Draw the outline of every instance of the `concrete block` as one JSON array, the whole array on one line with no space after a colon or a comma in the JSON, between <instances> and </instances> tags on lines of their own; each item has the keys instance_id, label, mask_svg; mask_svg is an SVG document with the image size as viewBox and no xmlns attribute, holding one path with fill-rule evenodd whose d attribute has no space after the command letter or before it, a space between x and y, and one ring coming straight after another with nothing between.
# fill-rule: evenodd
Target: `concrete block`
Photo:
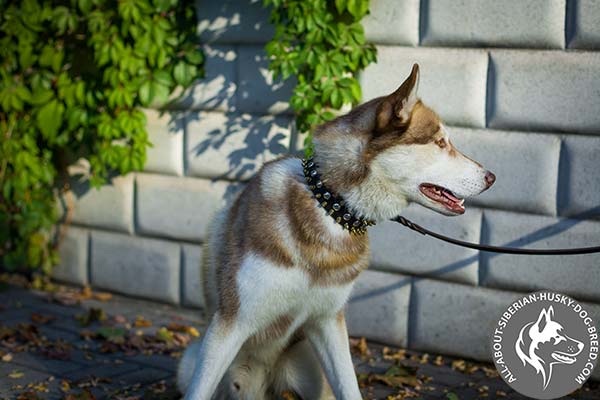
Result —
<instances>
[{"instance_id":1,"label":"concrete block","mask_svg":"<svg viewBox=\"0 0 600 400\"><path fill-rule=\"evenodd\" d=\"M204 289L203 280L201 272L201 267L203 250L202 246L188 245L182 245L182 269L183 277L181 289L182 291L182 304L186 306L199 307L205 307L204 296Z\"/></svg>"},{"instance_id":2,"label":"concrete block","mask_svg":"<svg viewBox=\"0 0 600 400\"><path fill-rule=\"evenodd\" d=\"M560 165L558 201L559 214L565 216L572 216L578 218L596 218L600 217L600 176L598 172L600 168L600 137L568 136L563 141Z\"/></svg>"},{"instance_id":3,"label":"concrete block","mask_svg":"<svg viewBox=\"0 0 600 400\"><path fill-rule=\"evenodd\" d=\"M476 130L461 128L450 128L451 139L460 151L479 162L486 168L494 172L497 178L496 183L487 191L466 201L470 203L488 207L543 214L556 215L556 198L558 177L560 146L560 138L555 135L549 135L488 130Z\"/></svg>"},{"instance_id":4,"label":"concrete block","mask_svg":"<svg viewBox=\"0 0 600 400\"><path fill-rule=\"evenodd\" d=\"M203 48L205 59L205 76L198 80L177 99L176 104L177 108L192 109L208 109L226 111L233 111L235 108L235 95L237 87L236 80L236 68L237 54L234 46L220 45L205 45Z\"/></svg>"},{"instance_id":5,"label":"concrete block","mask_svg":"<svg viewBox=\"0 0 600 400\"><path fill-rule=\"evenodd\" d=\"M568 0L567 11L567 38L570 39L568 43L568 48L596 49L600 49L600 8L597 0Z\"/></svg>"},{"instance_id":6,"label":"concrete block","mask_svg":"<svg viewBox=\"0 0 600 400\"><path fill-rule=\"evenodd\" d=\"M270 10L263 7L261 0L240 1L236 0L223 0L219 1L209 0L196 0L198 20L198 32L202 43L266 43L274 37L274 27L269 22Z\"/></svg>"},{"instance_id":7,"label":"concrete block","mask_svg":"<svg viewBox=\"0 0 600 400\"><path fill-rule=\"evenodd\" d=\"M237 94L237 108L239 112L276 114L283 113L291 113L291 109L288 102L291 96L296 83L295 78L291 78L285 81L275 80L272 73L268 69L269 62L262 46L247 45L249 46L238 46L238 52L237 74L239 87Z\"/></svg>"},{"instance_id":8,"label":"concrete block","mask_svg":"<svg viewBox=\"0 0 600 400\"><path fill-rule=\"evenodd\" d=\"M416 46L419 41L419 0L370 0L370 13L361 21L365 30L367 41L378 44L405 45Z\"/></svg>"},{"instance_id":9,"label":"concrete block","mask_svg":"<svg viewBox=\"0 0 600 400\"><path fill-rule=\"evenodd\" d=\"M407 346L408 318L412 277L367 270L360 275L356 282L347 307L346 318L349 334L353 336L361 337L380 342L403 347Z\"/></svg>"},{"instance_id":10,"label":"concrete block","mask_svg":"<svg viewBox=\"0 0 600 400\"><path fill-rule=\"evenodd\" d=\"M145 112L147 120L147 125L148 137L153 146L147 149L147 159L143 169L146 171L177 175L182 175L183 171L183 141L184 131L182 114L167 112L162 115L159 111L147 109Z\"/></svg>"},{"instance_id":11,"label":"concrete block","mask_svg":"<svg viewBox=\"0 0 600 400\"><path fill-rule=\"evenodd\" d=\"M136 210L137 232L142 234L194 241L200 241L205 238L206 230L213 214L225 204L225 196L228 190L228 184L221 182L213 182L208 180L189 178L179 178L149 174L138 174L136 180L137 189L136 204Z\"/></svg>"},{"instance_id":12,"label":"concrete block","mask_svg":"<svg viewBox=\"0 0 600 400\"><path fill-rule=\"evenodd\" d=\"M479 360L490 361L492 356L490 346L492 332L501 314L520 294L463 285L447 282L424 279L416 279L412 289L409 338L409 347L420 350L472 358Z\"/></svg>"},{"instance_id":13,"label":"concrete block","mask_svg":"<svg viewBox=\"0 0 600 400\"><path fill-rule=\"evenodd\" d=\"M58 198L57 207L62 219L69 218L67 211L72 207L71 222L81 225L90 226L125 232L133 232L133 174L114 177L110 182L98 189L90 187L85 167L70 168L71 182L71 189Z\"/></svg>"},{"instance_id":14,"label":"concrete block","mask_svg":"<svg viewBox=\"0 0 600 400\"><path fill-rule=\"evenodd\" d=\"M65 233L61 240L59 249L60 263L52 269L52 277L57 280L83 286L88 284L88 260L89 234L89 230L71 226L60 225L56 227L58 236L63 232Z\"/></svg>"},{"instance_id":15,"label":"concrete block","mask_svg":"<svg viewBox=\"0 0 600 400\"><path fill-rule=\"evenodd\" d=\"M565 0L548 1L544 0L506 0L501 2L494 0L457 0L448 1L426 0L422 2L422 45L440 45L486 47L523 47L564 48L564 40Z\"/></svg>"},{"instance_id":16,"label":"concrete block","mask_svg":"<svg viewBox=\"0 0 600 400\"><path fill-rule=\"evenodd\" d=\"M600 94L595 88L600 87L600 53L582 52L534 51L512 51L492 50L491 55L491 67L488 106L488 116L489 126L496 128L561 131L599 133L600 115L597 111L600 106Z\"/></svg>"},{"instance_id":17,"label":"concrete block","mask_svg":"<svg viewBox=\"0 0 600 400\"><path fill-rule=\"evenodd\" d=\"M591 300L596 302L600 301L600 274L598 270L600 263L600 254L569 256L524 256L481 253L482 285L512 290L529 291L546 289L558 291L582 300ZM489 244L529 248L564 248L581 247L598 245L598 235L600 231L600 222L592 221L561 219L491 210L484 210L483 242Z\"/></svg>"},{"instance_id":18,"label":"concrete block","mask_svg":"<svg viewBox=\"0 0 600 400\"><path fill-rule=\"evenodd\" d=\"M421 73L419 87L419 95L425 103L432 107L447 123L462 126L485 127L486 84L488 57L484 50L469 50L414 48L378 46L378 62L367 67L361 75L360 80L363 92L363 99L367 100L392 93L408 76L414 63L419 63Z\"/></svg>"},{"instance_id":19,"label":"concrete block","mask_svg":"<svg viewBox=\"0 0 600 400\"><path fill-rule=\"evenodd\" d=\"M371 264L372 268L421 276L426 276L477 285L478 281L478 252L474 250L453 246L419 234L395 222L389 221L379 224L369 229L369 233L371 245ZM467 203L467 213L459 217L448 218L416 204L407 208L402 215L414 222L435 231L464 240L478 242L480 238L481 211L477 209L470 209Z\"/></svg>"},{"instance_id":20,"label":"concrete block","mask_svg":"<svg viewBox=\"0 0 600 400\"><path fill-rule=\"evenodd\" d=\"M154 239L135 237L110 232L92 231L91 236L91 282L94 286L113 291L177 304L180 298L180 246L172 242Z\"/></svg>"},{"instance_id":21,"label":"concrete block","mask_svg":"<svg viewBox=\"0 0 600 400\"><path fill-rule=\"evenodd\" d=\"M239 180L246 180L253 176L264 163L288 153L291 139L290 118L282 116L255 116L248 114L227 114L211 112L188 113L186 128L186 156L187 174L200 177Z\"/></svg>"}]
</instances>

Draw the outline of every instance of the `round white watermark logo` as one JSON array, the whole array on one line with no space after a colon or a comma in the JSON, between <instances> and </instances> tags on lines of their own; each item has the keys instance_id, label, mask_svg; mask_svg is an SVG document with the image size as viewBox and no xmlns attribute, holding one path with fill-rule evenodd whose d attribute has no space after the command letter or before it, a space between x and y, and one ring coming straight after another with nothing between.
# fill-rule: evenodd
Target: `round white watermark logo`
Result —
<instances>
[{"instance_id":1,"label":"round white watermark logo","mask_svg":"<svg viewBox=\"0 0 600 400\"><path fill-rule=\"evenodd\" d=\"M590 376L596 364L599 350L599 331L588 311L581 303L565 295L553 292L543 291L526 295L512 303L501 316L495 328L492 339L492 349L494 362L499 373L509 386L524 395L538 399L555 399L568 394L581 387Z\"/></svg>"}]
</instances>

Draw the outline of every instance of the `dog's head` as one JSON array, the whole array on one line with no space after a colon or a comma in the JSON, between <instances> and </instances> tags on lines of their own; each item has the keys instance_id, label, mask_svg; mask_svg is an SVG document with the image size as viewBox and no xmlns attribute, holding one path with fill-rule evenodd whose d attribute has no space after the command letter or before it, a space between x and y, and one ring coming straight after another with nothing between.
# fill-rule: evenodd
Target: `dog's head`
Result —
<instances>
[{"instance_id":1,"label":"dog's head","mask_svg":"<svg viewBox=\"0 0 600 400\"><path fill-rule=\"evenodd\" d=\"M415 202L446 215L456 215L464 213L464 199L478 194L489 188L495 182L495 176L475 161L462 154L452 143L449 131L435 112L420 101L417 96L419 69L415 64L408 79L392 94L384 98L377 107L375 130L371 145L377 153L372 162L372 168L385 176L391 185L398 184L404 188L409 201Z\"/></svg>"},{"instance_id":2,"label":"dog's head","mask_svg":"<svg viewBox=\"0 0 600 400\"><path fill-rule=\"evenodd\" d=\"M554 364L572 364L576 362L576 358L583 349L584 345L581 341L575 339L567 335L562 325L558 322L554 320L554 310L551 305L548 309L542 309L536 321L525 325L521 330L515 346L516 353L523 363L531 365L537 372L542 374L544 382L544 388L549 384L552 372L552 368Z\"/></svg>"},{"instance_id":3,"label":"dog's head","mask_svg":"<svg viewBox=\"0 0 600 400\"><path fill-rule=\"evenodd\" d=\"M424 104L418 97L419 66L415 64L410 75L397 90L389 95L375 99L356 108L347 115L325 125L315 133L316 150L319 163L325 165L324 175L343 182L339 191L364 214L375 219L386 219L394 217L410 202L415 202L445 215L457 215L465 213L464 199L478 194L489 188L495 182L495 176L475 161L462 154L452 143L450 132L436 113ZM350 156L350 160L341 160L341 155Z\"/></svg>"}]
</instances>

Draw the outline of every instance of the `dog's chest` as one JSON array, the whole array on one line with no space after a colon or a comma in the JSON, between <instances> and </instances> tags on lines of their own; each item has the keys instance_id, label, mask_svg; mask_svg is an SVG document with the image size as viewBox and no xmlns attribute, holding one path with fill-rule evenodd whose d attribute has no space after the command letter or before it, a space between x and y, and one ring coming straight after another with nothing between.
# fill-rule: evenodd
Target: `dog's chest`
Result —
<instances>
[{"instance_id":1,"label":"dog's chest","mask_svg":"<svg viewBox=\"0 0 600 400\"><path fill-rule=\"evenodd\" d=\"M268 321L279 316L288 316L295 320L296 318L307 319L336 314L344 305L352 289L353 281L344 282L335 284L326 284L315 282L311 274L303 268L286 268L273 264L266 260L259 260L255 258L250 262L244 264L238 277L238 286L240 294L242 313L246 312L254 318Z\"/></svg>"}]
</instances>

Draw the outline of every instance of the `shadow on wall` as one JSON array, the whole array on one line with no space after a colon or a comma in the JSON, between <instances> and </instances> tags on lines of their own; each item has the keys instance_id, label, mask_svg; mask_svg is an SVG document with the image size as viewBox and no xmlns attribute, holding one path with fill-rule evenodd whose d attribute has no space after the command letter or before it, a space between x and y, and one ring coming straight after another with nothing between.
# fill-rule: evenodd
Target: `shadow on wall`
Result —
<instances>
[{"instance_id":1,"label":"shadow on wall","mask_svg":"<svg viewBox=\"0 0 600 400\"><path fill-rule=\"evenodd\" d=\"M247 180L253 176L263 163L289 152L289 122L287 118L271 116L257 116L246 114L205 112L177 115L175 118L183 118L186 129L186 148L185 167L187 175L209 178L216 180L223 179L241 181ZM177 126L178 122L174 122L172 126Z\"/></svg>"},{"instance_id":2,"label":"shadow on wall","mask_svg":"<svg viewBox=\"0 0 600 400\"><path fill-rule=\"evenodd\" d=\"M234 79L237 56L232 46L204 46L203 49L206 61L205 66L205 76L194 82L190 88L182 93L176 93L176 97L173 101L173 108L178 109L208 109L227 110L232 109L235 105L232 100L237 88Z\"/></svg>"},{"instance_id":3,"label":"shadow on wall","mask_svg":"<svg viewBox=\"0 0 600 400\"><path fill-rule=\"evenodd\" d=\"M294 143L290 129L289 100L295 83L291 80L284 82L273 80L264 51L264 44L273 37L274 30L269 21L269 10L263 8L262 1L256 0L239 1L235 0L214 1L200 0L196 2L199 19L198 31L206 56L206 76L179 97L174 107L188 112L172 116L169 125L171 133L178 134L180 127L185 127L184 151L184 170L186 175L200 178L221 179L244 181L252 177L263 163L295 150L290 143Z\"/></svg>"},{"instance_id":4,"label":"shadow on wall","mask_svg":"<svg viewBox=\"0 0 600 400\"><path fill-rule=\"evenodd\" d=\"M224 0L220 1L208 0L196 0L197 13L199 17L198 32L203 43L212 43L216 41L223 43L263 43L273 36L274 30L269 22L269 11L262 7L262 0Z\"/></svg>"}]
</instances>

